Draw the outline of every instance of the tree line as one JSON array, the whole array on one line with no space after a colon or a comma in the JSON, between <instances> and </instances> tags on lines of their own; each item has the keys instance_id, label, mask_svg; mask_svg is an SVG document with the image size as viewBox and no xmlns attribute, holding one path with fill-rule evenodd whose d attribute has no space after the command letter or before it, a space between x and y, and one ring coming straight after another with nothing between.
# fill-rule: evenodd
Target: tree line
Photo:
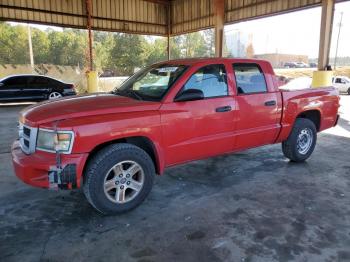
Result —
<instances>
[{"instance_id":1,"label":"tree line","mask_svg":"<svg viewBox=\"0 0 350 262\"><path fill-rule=\"evenodd\" d=\"M163 37L154 37L131 34L104 32L96 31L94 34L94 66L98 71L111 70L117 75L128 75L132 74L135 68L144 66L167 59L167 39ZM31 28L31 34L34 60L35 64L50 64L86 67L88 63L88 58L87 31L75 29L64 29L60 31L49 29L43 31L36 28ZM28 30L27 26L21 25L12 25L5 22L0 22L0 64L29 64ZM198 32L180 36L172 37L170 41L172 59L191 57L208 57L214 55L214 34L213 30L207 30L202 32Z\"/></svg>"}]
</instances>

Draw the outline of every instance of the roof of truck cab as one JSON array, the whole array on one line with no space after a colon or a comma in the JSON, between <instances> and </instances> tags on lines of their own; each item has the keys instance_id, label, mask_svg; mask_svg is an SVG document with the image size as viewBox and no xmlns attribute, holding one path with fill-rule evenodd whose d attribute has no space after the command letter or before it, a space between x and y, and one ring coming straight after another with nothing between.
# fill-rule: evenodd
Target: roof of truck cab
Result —
<instances>
[{"instance_id":1,"label":"roof of truck cab","mask_svg":"<svg viewBox=\"0 0 350 262\"><path fill-rule=\"evenodd\" d=\"M221 63L227 61L233 63L268 63L269 65L269 62L265 60L257 59L234 58L210 58L205 57L201 58L192 58L178 59L166 61L164 61L156 64L175 64L192 65L200 63L208 62L211 63L216 62Z\"/></svg>"},{"instance_id":2,"label":"roof of truck cab","mask_svg":"<svg viewBox=\"0 0 350 262\"><path fill-rule=\"evenodd\" d=\"M204 66L208 63L209 64L213 64L230 63L234 64L235 63L256 64L258 64L263 72L269 74L274 74L274 71L271 65L268 61L259 59L254 59L234 58L188 58L184 59L181 59L165 61L155 64L158 65L175 65L196 66L202 67Z\"/></svg>"}]
</instances>

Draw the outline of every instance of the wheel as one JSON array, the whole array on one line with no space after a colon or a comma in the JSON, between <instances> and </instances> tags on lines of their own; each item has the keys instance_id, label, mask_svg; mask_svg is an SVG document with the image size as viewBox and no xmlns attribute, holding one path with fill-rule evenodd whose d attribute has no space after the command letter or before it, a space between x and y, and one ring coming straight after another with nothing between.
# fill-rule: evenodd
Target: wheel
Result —
<instances>
[{"instance_id":1,"label":"wheel","mask_svg":"<svg viewBox=\"0 0 350 262\"><path fill-rule=\"evenodd\" d=\"M62 97L62 94L58 92L54 92L56 91L52 92L51 92L48 97L49 100L52 100L57 99Z\"/></svg>"},{"instance_id":2,"label":"wheel","mask_svg":"<svg viewBox=\"0 0 350 262\"><path fill-rule=\"evenodd\" d=\"M297 118L295 122L294 126L287 140L282 143L282 150L285 156L294 162L302 162L309 158L314 150L316 144L317 138L317 133L315 125L311 120L303 118Z\"/></svg>"},{"instance_id":3,"label":"wheel","mask_svg":"<svg viewBox=\"0 0 350 262\"><path fill-rule=\"evenodd\" d=\"M121 143L108 146L97 153L88 163L84 176L83 190L87 199L93 207L103 214L116 214L128 211L136 207L141 204L150 192L152 188L155 171L154 165L152 160L146 152L140 148L131 144Z\"/></svg>"}]
</instances>

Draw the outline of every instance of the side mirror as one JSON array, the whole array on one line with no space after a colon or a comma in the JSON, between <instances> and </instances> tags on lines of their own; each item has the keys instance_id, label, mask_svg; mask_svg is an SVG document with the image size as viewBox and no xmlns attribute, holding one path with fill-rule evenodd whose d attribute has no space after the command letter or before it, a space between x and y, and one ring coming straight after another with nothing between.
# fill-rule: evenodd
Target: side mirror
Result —
<instances>
[{"instance_id":1,"label":"side mirror","mask_svg":"<svg viewBox=\"0 0 350 262\"><path fill-rule=\"evenodd\" d=\"M196 89L188 89L180 93L176 96L174 100L175 102L188 101L200 100L204 99L204 95L203 91Z\"/></svg>"}]
</instances>

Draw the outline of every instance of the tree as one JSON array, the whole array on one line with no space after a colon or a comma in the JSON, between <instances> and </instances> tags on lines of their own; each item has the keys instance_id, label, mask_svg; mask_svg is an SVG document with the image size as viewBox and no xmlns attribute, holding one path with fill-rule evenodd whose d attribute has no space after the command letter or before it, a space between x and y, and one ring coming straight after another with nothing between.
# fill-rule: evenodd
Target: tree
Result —
<instances>
[{"instance_id":1,"label":"tree","mask_svg":"<svg viewBox=\"0 0 350 262\"><path fill-rule=\"evenodd\" d=\"M133 74L135 68L143 66L144 64L142 59L143 45L144 38L138 35L127 34L121 33L115 33L114 36L114 45L111 51L111 59L109 62L109 64L112 68L117 69L118 73L122 75L128 75Z\"/></svg>"},{"instance_id":2,"label":"tree","mask_svg":"<svg viewBox=\"0 0 350 262\"><path fill-rule=\"evenodd\" d=\"M163 37L142 36L133 34L102 32L94 31L94 65L97 70L112 69L119 75L129 75L133 73L135 69L154 63L167 60L167 39ZM81 66L86 66L88 61L87 30L65 29L61 31L57 31L50 29L43 31L33 28L32 31L32 38L34 58L35 63L62 65ZM29 64L29 57L27 27L20 25L13 26L7 23L0 23L0 63L21 64ZM214 30L206 30L201 32L197 32L170 38L171 56L172 59L191 57L206 57L214 55Z\"/></svg>"},{"instance_id":3,"label":"tree","mask_svg":"<svg viewBox=\"0 0 350 262\"><path fill-rule=\"evenodd\" d=\"M13 63L15 60L17 64L22 64L29 63L29 58L28 39L27 28L23 26L18 25L16 26L12 26L6 23L0 23L0 63L4 64L7 63Z\"/></svg>"},{"instance_id":4,"label":"tree","mask_svg":"<svg viewBox=\"0 0 350 262\"><path fill-rule=\"evenodd\" d=\"M50 45L47 34L40 30L31 28L32 36L32 44L33 48L34 62L38 64L42 63L46 63L49 59L49 45Z\"/></svg>"},{"instance_id":5,"label":"tree","mask_svg":"<svg viewBox=\"0 0 350 262\"><path fill-rule=\"evenodd\" d=\"M97 70L102 70L108 68L110 65L111 53L113 48L115 44L115 41L112 33L100 32L95 32L94 35L94 48L95 52L94 56L95 66Z\"/></svg>"}]
</instances>

